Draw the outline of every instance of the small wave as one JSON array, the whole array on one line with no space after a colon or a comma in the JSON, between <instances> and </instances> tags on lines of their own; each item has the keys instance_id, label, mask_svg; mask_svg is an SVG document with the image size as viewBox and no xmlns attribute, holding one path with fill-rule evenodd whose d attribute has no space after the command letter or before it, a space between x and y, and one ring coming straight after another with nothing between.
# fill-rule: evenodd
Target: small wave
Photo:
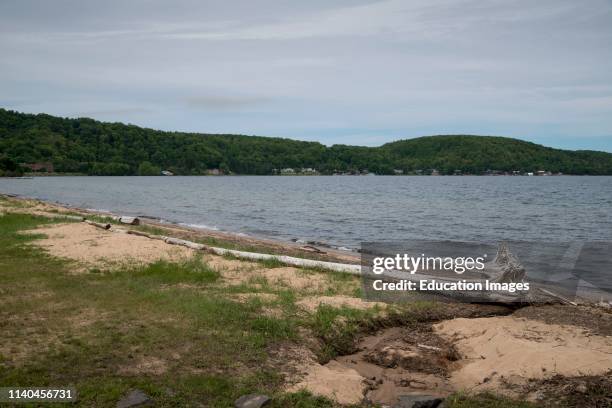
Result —
<instances>
[{"instance_id":1,"label":"small wave","mask_svg":"<svg viewBox=\"0 0 612 408\"><path fill-rule=\"evenodd\" d=\"M192 228L210 230L217 231L221 231L220 230L218 227L214 226L209 226L204 224L186 223L179 223L179 225L188 227Z\"/></svg>"},{"instance_id":2,"label":"small wave","mask_svg":"<svg viewBox=\"0 0 612 408\"><path fill-rule=\"evenodd\" d=\"M111 214L111 211L105 209L89 208L84 209L87 211L102 213L107 214Z\"/></svg>"}]
</instances>

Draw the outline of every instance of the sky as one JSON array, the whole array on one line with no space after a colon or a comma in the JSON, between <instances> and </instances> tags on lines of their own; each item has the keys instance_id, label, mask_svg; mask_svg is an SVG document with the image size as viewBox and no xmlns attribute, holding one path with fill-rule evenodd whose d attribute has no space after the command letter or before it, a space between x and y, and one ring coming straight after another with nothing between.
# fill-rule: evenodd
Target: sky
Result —
<instances>
[{"instance_id":1,"label":"sky","mask_svg":"<svg viewBox=\"0 0 612 408\"><path fill-rule=\"evenodd\" d=\"M19 111L122 122L166 130L277 136L325 143L375 146L394 140L434 134L471 134L509 136L561 148L612 151L612 1L608 0L354 0L222 0L218 1L196 0L0 0L0 107Z\"/></svg>"}]
</instances>

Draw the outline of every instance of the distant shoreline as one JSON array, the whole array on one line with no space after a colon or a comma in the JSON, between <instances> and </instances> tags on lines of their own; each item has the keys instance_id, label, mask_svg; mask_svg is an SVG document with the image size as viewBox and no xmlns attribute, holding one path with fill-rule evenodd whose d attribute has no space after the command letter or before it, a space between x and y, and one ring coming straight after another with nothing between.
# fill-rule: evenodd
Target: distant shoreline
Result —
<instances>
[{"instance_id":1,"label":"distant shoreline","mask_svg":"<svg viewBox=\"0 0 612 408\"><path fill-rule=\"evenodd\" d=\"M226 174L220 175L198 174L188 175L190 174L169 176L157 175L121 175L117 176L107 175L90 175L82 173L24 173L23 176L15 177L0 177L3 179L17 179L27 177L239 177L243 176L262 177L365 177L369 176L386 177L565 177L569 176L574 177L612 177L612 175L588 174L567 174L535 175L531 176L525 175L499 174L464 174L460 175L446 174L430 175L432 174L404 174L400 175L374 174L361 175L357 174L296 174L290 175L268 174L264 175L252 174Z\"/></svg>"},{"instance_id":2,"label":"distant shoreline","mask_svg":"<svg viewBox=\"0 0 612 408\"><path fill-rule=\"evenodd\" d=\"M377 146L333 145L278 137L162 131L118 123L108 123L85 118L71 119L42 114L35 115L0 109L0 128L5 129L0 174L13 175L26 172L81 173L92 175L126 175L191 174L196 175L245 174L269 175L368 174L386 175L421 174L522 174L543 172L569 174L612 175L612 153L587 150L567 150L549 147L519 139L505 137L460 134L423 136L403 139Z\"/></svg>"}]
</instances>

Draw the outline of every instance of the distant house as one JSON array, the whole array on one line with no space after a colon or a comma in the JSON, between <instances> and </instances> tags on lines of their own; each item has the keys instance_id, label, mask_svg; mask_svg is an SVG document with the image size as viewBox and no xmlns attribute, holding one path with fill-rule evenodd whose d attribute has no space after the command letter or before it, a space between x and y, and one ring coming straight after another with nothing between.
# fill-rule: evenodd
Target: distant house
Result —
<instances>
[{"instance_id":1,"label":"distant house","mask_svg":"<svg viewBox=\"0 0 612 408\"><path fill-rule=\"evenodd\" d=\"M167 170L163 170L162 172L161 170L161 174L164 176L171 176L175 175L171 172Z\"/></svg>"},{"instance_id":2,"label":"distant house","mask_svg":"<svg viewBox=\"0 0 612 408\"><path fill-rule=\"evenodd\" d=\"M20 163L20 166L26 168L30 169L33 172L39 172L43 170L49 173L53 173L54 171L54 167L52 163L50 162L40 162L36 163Z\"/></svg>"},{"instance_id":3,"label":"distant house","mask_svg":"<svg viewBox=\"0 0 612 408\"><path fill-rule=\"evenodd\" d=\"M393 171L395 175L403 175L404 173L405 172L401 169L394 169Z\"/></svg>"},{"instance_id":4,"label":"distant house","mask_svg":"<svg viewBox=\"0 0 612 408\"><path fill-rule=\"evenodd\" d=\"M206 173L209 175L219 175L223 173L217 168L213 168L215 169L208 169Z\"/></svg>"},{"instance_id":5,"label":"distant house","mask_svg":"<svg viewBox=\"0 0 612 408\"><path fill-rule=\"evenodd\" d=\"M283 168L285 169L281 169L280 173L283 175L290 175L295 174L295 170L292 168Z\"/></svg>"},{"instance_id":6,"label":"distant house","mask_svg":"<svg viewBox=\"0 0 612 408\"><path fill-rule=\"evenodd\" d=\"M312 168L302 168L301 171L302 174L316 174L318 173L316 169Z\"/></svg>"}]
</instances>

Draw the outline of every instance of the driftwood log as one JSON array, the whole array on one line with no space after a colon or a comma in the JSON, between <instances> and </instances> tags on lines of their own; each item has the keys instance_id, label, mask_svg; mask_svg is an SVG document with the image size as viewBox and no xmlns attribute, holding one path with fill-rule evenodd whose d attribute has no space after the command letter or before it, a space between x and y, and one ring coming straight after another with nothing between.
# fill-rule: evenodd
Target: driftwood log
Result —
<instances>
[{"instance_id":1,"label":"driftwood log","mask_svg":"<svg viewBox=\"0 0 612 408\"><path fill-rule=\"evenodd\" d=\"M353 264L346 264L300 258L281 255L277 255L265 254L241 251L215 247L208 247L207 250L218 255L231 255L241 259L258 260L275 260L287 265L300 267L319 268L338 272L342 272L357 275L361 275L361 266Z\"/></svg>"},{"instance_id":2,"label":"driftwood log","mask_svg":"<svg viewBox=\"0 0 612 408\"><path fill-rule=\"evenodd\" d=\"M90 225L106 230L108 230L111 228L111 224L106 223L106 224L96 222L89 220L87 220L83 221Z\"/></svg>"},{"instance_id":3,"label":"driftwood log","mask_svg":"<svg viewBox=\"0 0 612 408\"><path fill-rule=\"evenodd\" d=\"M196 250L203 250L207 248L205 245L181 239L169 237L163 237L166 239L163 239L166 243L174 245L179 245L187 247Z\"/></svg>"},{"instance_id":4,"label":"driftwood log","mask_svg":"<svg viewBox=\"0 0 612 408\"><path fill-rule=\"evenodd\" d=\"M549 288L545 289L531 282L530 289L527 293L516 292L470 291L455 291L451 292L437 291L428 291L427 293L461 300L467 302L517 303L556 303L561 302L573 305L578 304L555 293ZM517 283L524 282L526 277L526 271L519 261L510 251L506 244L502 242L499 246L495 259L491 262L485 263L484 273L490 282L503 283ZM412 275L406 272L393 270L385 273L386 278L396 281L405 280L414 282L418 285L421 280L435 280L442 283L455 283L463 280L469 283L483 283L484 279L472 279L462 278L460 274L456 276L436 276L424 273L420 271Z\"/></svg>"},{"instance_id":5,"label":"driftwood log","mask_svg":"<svg viewBox=\"0 0 612 408\"><path fill-rule=\"evenodd\" d=\"M290 266L315 268L361 276L362 272L361 265L330 262L281 255L277 255L249 252L209 246L191 241L133 230L118 230L114 231L160 240L173 245L179 245L199 251L206 251L219 255L230 255L242 259L258 261L265 260L274 260ZM575 305L576 303L562 297L547 289L538 288L539 292L532 290L527 295L520 293L496 293L489 291L456 291L452 293L437 293L443 296L450 296L464 301L505 303L522 302L549 302L553 300ZM506 245L502 243L493 262L487 263L486 273L491 281L502 283L516 283L524 281L526 274L525 269L509 250ZM422 280L436 280L443 283L463 281L472 282L482 282L482 280L472 279L461 279L459 274L457 278L428 275L421 273L410 274L400 271L391 271L385 272L385 278L398 281L403 280L418 282ZM85 222L98 228L109 230L111 225L85 220Z\"/></svg>"},{"instance_id":6,"label":"driftwood log","mask_svg":"<svg viewBox=\"0 0 612 408\"><path fill-rule=\"evenodd\" d=\"M231 255L241 259L254 260L274 260L290 266L318 268L357 275L361 275L361 269L360 265L338 263L314 260L287 256L266 254L234 250L217 247L212 247L190 241L164 236L144 233L140 231L128 230L128 234L143 236L152 239L158 239L170 244L184 246L196 250L204 250L219 255Z\"/></svg>"},{"instance_id":7,"label":"driftwood log","mask_svg":"<svg viewBox=\"0 0 612 408\"><path fill-rule=\"evenodd\" d=\"M127 233L133 235L141 236L152 239L156 239L153 237L158 237L154 235L153 235L143 232L136 230L127 230Z\"/></svg>"}]
</instances>

